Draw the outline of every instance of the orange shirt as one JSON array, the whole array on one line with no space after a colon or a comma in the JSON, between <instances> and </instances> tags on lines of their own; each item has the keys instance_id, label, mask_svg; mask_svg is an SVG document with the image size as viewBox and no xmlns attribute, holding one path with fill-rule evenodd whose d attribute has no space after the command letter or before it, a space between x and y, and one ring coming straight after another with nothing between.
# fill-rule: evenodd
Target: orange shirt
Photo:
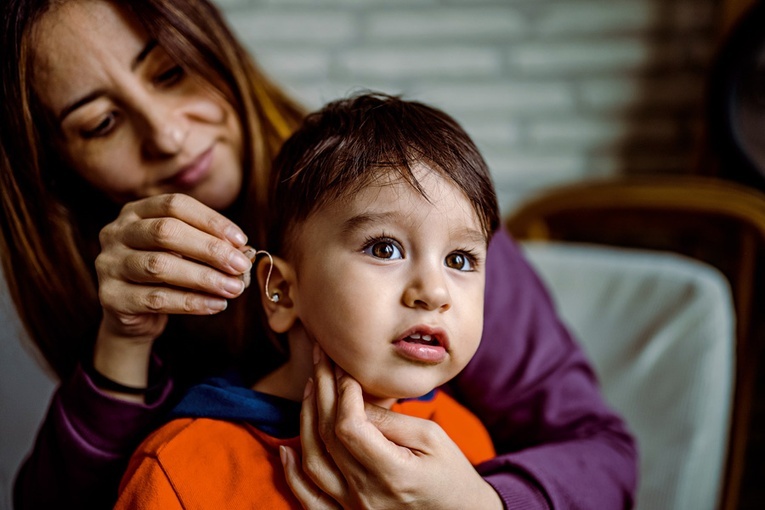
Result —
<instances>
[{"instance_id":1,"label":"orange shirt","mask_svg":"<svg viewBox=\"0 0 765 510\"><path fill-rule=\"evenodd\" d=\"M263 432L249 424L206 418L180 418L169 422L149 436L134 453L121 483L116 509L244 509L261 508L271 510L290 509L301 510L302 507L292 494L286 482L279 456L279 445L286 445L295 448L299 447L299 438L278 439ZM394 405L392 410L409 415L433 420L441 426L474 465L496 456L491 440L486 430L476 417L446 394L439 391L431 401L409 400Z\"/></svg>"}]
</instances>

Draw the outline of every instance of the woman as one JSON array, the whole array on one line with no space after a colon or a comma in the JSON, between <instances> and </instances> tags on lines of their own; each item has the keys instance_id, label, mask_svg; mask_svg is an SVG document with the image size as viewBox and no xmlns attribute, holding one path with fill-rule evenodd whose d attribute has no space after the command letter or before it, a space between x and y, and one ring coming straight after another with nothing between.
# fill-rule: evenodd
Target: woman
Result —
<instances>
[{"instance_id":1,"label":"woman","mask_svg":"<svg viewBox=\"0 0 765 510\"><path fill-rule=\"evenodd\" d=\"M242 254L248 244L261 245L263 196L271 158L303 112L264 77L230 33L216 9L205 1L12 0L4 7L2 126L3 268L24 325L62 381L32 453L18 475L15 494L17 508L51 506L105 507L113 503L118 480L133 448L161 418L181 388L232 363L243 361L266 372L284 359L281 352L248 352L248 338L263 334L253 311L258 294L243 291L250 264ZM443 508L468 508L474 483L490 483L508 508L624 508L631 504L635 481L635 448L620 419L603 404L590 366L558 321L540 284L505 233L498 233L489 251L484 340L474 360L449 389L485 422L501 455L476 471L460 472L442 435L425 423L404 429L394 416L369 409L367 415L389 440L379 444L354 437L346 419L353 407L324 366L317 369L316 389L303 403L306 427L302 464L294 455L284 459L286 473L295 492L307 508L331 508L362 499L375 508L395 508L407 501ZM422 452L402 460L391 443Z\"/></svg>"}]
</instances>

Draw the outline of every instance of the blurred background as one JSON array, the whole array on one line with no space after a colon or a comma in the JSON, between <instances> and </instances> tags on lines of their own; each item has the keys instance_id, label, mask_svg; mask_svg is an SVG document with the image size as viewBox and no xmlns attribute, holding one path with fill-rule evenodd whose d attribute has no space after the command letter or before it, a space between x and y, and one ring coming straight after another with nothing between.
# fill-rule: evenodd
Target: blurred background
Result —
<instances>
[{"instance_id":1,"label":"blurred background","mask_svg":"<svg viewBox=\"0 0 765 510\"><path fill-rule=\"evenodd\" d=\"M233 27L267 72L311 108L360 88L371 88L424 100L442 108L459 119L481 148L493 173L503 212L510 210L523 196L543 186L620 173L687 172L694 164L701 127L701 110L706 73L721 29L722 0L218 0Z\"/></svg>"}]
</instances>

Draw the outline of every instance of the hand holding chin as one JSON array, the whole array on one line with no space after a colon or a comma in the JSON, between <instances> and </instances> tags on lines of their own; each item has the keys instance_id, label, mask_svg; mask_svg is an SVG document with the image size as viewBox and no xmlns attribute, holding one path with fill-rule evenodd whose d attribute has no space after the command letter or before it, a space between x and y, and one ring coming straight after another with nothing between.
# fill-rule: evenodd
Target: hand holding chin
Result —
<instances>
[{"instance_id":1,"label":"hand holding chin","mask_svg":"<svg viewBox=\"0 0 765 510\"><path fill-rule=\"evenodd\" d=\"M449 509L503 509L503 504L492 487L481 478L456 445L438 425L431 421L404 415L364 402L361 388L357 381L331 363L323 353L318 352L314 377L307 385L301 412L302 464L297 451L285 450L281 458L287 480L295 495L306 509L321 510L332 508L397 509L404 507Z\"/></svg>"}]
</instances>

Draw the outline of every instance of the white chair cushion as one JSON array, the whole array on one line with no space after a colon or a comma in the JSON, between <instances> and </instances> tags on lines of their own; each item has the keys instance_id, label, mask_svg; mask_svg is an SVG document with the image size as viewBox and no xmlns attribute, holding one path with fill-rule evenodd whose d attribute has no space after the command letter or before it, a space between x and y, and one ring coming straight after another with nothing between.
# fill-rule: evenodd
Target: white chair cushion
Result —
<instances>
[{"instance_id":1,"label":"white chair cushion","mask_svg":"<svg viewBox=\"0 0 765 510\"><path fill-rule=\"evenodd\" d=\"M735 316L728 282L716 269L692 259L668 253L559 242L553 243L524 243L525 252L547 285L562 317L580 341L592 360L608 402L624 416L638 441L640 452L640 478L636 509L704 510L716 508L721 492L734 382Z\"/></svg>"}]
</instances>

